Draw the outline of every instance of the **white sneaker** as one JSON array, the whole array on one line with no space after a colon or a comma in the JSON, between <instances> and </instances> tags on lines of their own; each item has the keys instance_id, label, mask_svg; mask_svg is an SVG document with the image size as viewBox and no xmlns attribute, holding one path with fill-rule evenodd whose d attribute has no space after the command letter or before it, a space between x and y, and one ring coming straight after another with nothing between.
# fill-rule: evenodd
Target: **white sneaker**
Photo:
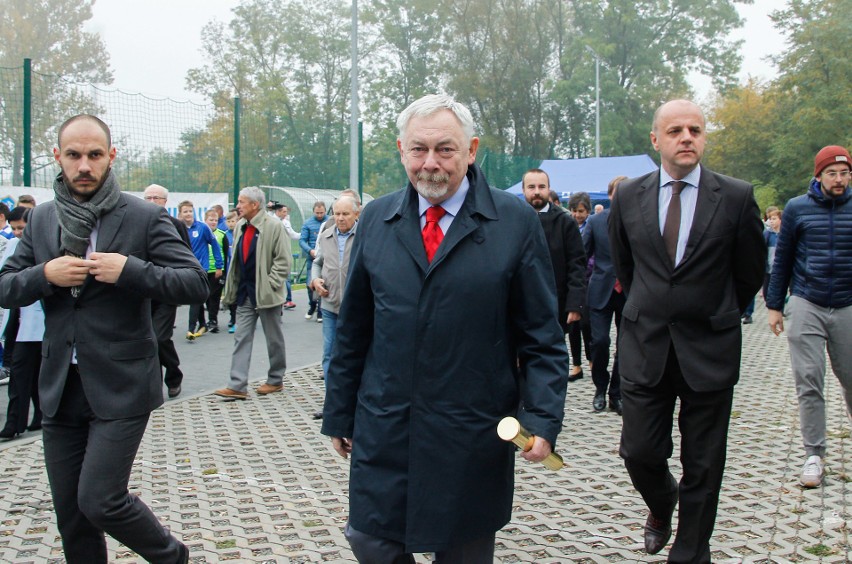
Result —
<instances>
[{"instance_id":1,"label":"white sneaker","mask_svg":"<svg viewBox=\"0 0 852 564\"><path fill-rule=\"evenodd\" d=\"M823 476L823 464L821 459L818 455L813 455L808 457L803 467L800 482L803 487L810 488L816 488L821 484Z\"/></svg>"},{"instance_id":2,"label":"white sneaker","mask_svg":"<svg viewBox=\"0 0 852 564\"><path fill-rule=\"evenodd\" d=\"M10 371L8 367L2 367L0 370L0 386L4 385L8 385L10 378Z\"/></svg>"}]
</instances>

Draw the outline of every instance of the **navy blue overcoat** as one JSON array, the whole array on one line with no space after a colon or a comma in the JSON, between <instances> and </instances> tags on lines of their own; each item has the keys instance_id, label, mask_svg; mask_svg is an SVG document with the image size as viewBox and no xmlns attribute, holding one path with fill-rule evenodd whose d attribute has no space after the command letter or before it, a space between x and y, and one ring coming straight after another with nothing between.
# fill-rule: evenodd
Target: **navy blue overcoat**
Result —
<instances>
[{"instance_id":1,"label":"navy blue overcoat","mask_svg":"<svg viewBox=\"0 0 852 564\"><path fill-rule=\"evenodd\" d=\"M557 319L554 275L540 222L532 208L514 195L491 189L475 164L467 171L471 189L430 265L421 238L417 195L412 186L369 203L361 215L338 325L337 340L330 364L322 430L326 435L353 439L350 485L350 523L358 531L404 543L409 552L435 551L490 534L509 522L512 502L514 447L498 438L495 428L502 417L516 414L526 428L554 444L562 423L568 364L564 336Z\"/></svg>"}]
</instances>

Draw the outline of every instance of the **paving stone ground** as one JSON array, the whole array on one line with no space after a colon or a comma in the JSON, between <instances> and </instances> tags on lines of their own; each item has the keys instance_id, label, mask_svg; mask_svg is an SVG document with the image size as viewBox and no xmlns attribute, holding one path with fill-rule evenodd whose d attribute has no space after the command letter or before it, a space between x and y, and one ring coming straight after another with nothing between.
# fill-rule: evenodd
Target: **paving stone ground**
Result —
<instances>
[{"instance_id":1,"label":"paving stone ground","mask_svg":"<svg viewBox=\"0 0 852 564\"><path fill-rule=\"evenodd\" d=\"M334 454L311 414L321 405L323 391L318 364L288 374L285 392L263 397L252 394L247 402L226 402L206 393L168 404L154 412L134 466L130 486L191 549L191 562L354 562L341 530L347 516L348 464ZM759 308L753 325L745 326L742 377L735 394L725 477L711 549L714 562L850 562L849 532L852 467L850 427L836 379L829 375L826 388L829 446L824 486L805 491L796 483L803 461L797 409L785 339L773 337L766 326L765 311ZM503 563L520 562L664 562L667 550L652 558L642 551L642 527L646 512L616 452L622 420L612 412L596 414L591 409L593 389L586 366L586 378L569 386L565 424L558 447L568 466L557 473L545 469L518 459L513 519L497 536L496 560ZM64 562L42 458L41 438L20 439L0 452L0 562ZM142 562L134 553L109 538L110 562L122 563ZM417 562L428 562L431 555L418 555ZM672 463L676 476L679 472L676 453Z\"/></svg>"}]
</instances>

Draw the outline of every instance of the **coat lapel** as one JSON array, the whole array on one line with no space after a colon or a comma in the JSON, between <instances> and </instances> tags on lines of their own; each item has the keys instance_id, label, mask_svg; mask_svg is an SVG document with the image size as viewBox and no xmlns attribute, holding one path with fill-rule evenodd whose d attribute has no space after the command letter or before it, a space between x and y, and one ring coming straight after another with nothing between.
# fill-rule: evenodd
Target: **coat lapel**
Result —
<instances>
[{"instance_id":1,"label":"coat lapel","mask_svg":"<svg viewBox=\"0 0 852 564\"><path fill-rule=\"evenodd\" d=\"M686 248L681 261L678 265L678 269L688 260L706 232L718 208L720 200L720 186L713 176L707 173L703 168L701 174L695 212Z\"/></svg>"},{"instance_id":2,"label":"coat lapel","mask_svg":"<svg viewBox=\"0 0 852 564\"><path fill-rule=\"evenodd\" d=\"M429 271L433 270L440 265L456 246L478 229L481 218L497 220L497 213L490 190L482 172L477 165L471 164L468 170L469 189L463 204L448 230L429 267Z\"/></svg>"},{"instance_id":3,"label":"coat lapel","mask_svg":"<svg viewBox=\"0 0 852 564\"><path fill-rule=\"evenodd\" d=\"M660 176L659 170L646 178L645 182L640 185L638 199L641 211L641 215L648 235L648 239L661 260L666 264L670 265L671 261L667 252L665 246L660 230L659 219L659 188Z\"/></svg>"},{"instance_id":4,"label":"coat lapel","mask_svg":"<svg viewBox=\"0 0 852 564\"><path fill-rule=\"evenodd\" d=\"M48 220L47 224L48 228L46 239L48 247L48 256L57 257L61 255L61 232L57 216L55 205L49 208Z\"/></svg>"},{"instance_id":5,"label":"coat lapel","mask_svg":"<svg viewBox=\"0 0 852 564\"><path fill-rule=\"evenodd\" d=\"M401 197L399 206L393 210L391 214L386 217L385 221L393 221L393 232L423 273L427 272L430 265L427 260L422 238L420 227L418 203L413 187L409 184Z\"/></svg>"},{"instance_id":6,"label":"coat lapel","mask_svg":"<svg viewBox=\"0 0 852 564\"><path fill-rule=\"evenodd\" d=\"M497 219L496 208L489 192L489 188L481 171L475 163L468 168L469 191L462 206L447 232L431 263L427 260L421 232L418 200L416 191L410 183L401 197L400 204L384 220L389 222L396 220L392 230L423 273L431 272L449 255L456 246L479 227L478 219L473 216L479 215L489 219Z\"/></svg>"},{"instance_id":7,"label":"coat lapel","mask_svg":"<svg viewBox=\"0 0 852 564\"><path fill-rule=\"evenodd\" d=\"M122 198L115 208L101 217L98 228L97 237L95 248L95 252L107 252L116 236L124 217L126 204ZM80 296L84 293L94 279L90 274L84 282L80 292Z\"/></svg>"},{"instance_id":8,"label":"coat lapel","mask_svg":"<svg viewBox=\"0 0 852 564\"><path fill-rule=\"evenodd\" d=\"M109 249L122 223L125 213L125 202L120 200L116 208L105 214L101 218L97 236L96 247L96 252L104 252Z\"/></svg>"}]
</instances>

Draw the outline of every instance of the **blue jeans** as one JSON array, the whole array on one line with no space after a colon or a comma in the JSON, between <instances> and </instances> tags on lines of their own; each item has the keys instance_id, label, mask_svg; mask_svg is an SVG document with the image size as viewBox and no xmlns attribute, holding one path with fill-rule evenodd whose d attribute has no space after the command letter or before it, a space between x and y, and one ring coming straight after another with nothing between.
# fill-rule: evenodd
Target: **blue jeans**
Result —
<instances>
[{"instance_id":1,"label":"blue jeans","mask_svg":"<svg viewBox=\"0 0 852 564\"><path fill-rule=\"evenodd\" d=\"M327 375L332 349L336 338L338 314L329 311L321 308L323 323L323 353L322 366L324 375L324 379L327 387Z\"/></svg>"},{"instance_id":2,"label":"blue jeans","mask_svg":"<svg viewBox=\"0 0 852 564\"><path fill-rule=\"evenodd\" d=\"M292 286L289 277L286 280L286 297L285 301L288 302L292 302Z\"/></svg>"}]
</instances>

